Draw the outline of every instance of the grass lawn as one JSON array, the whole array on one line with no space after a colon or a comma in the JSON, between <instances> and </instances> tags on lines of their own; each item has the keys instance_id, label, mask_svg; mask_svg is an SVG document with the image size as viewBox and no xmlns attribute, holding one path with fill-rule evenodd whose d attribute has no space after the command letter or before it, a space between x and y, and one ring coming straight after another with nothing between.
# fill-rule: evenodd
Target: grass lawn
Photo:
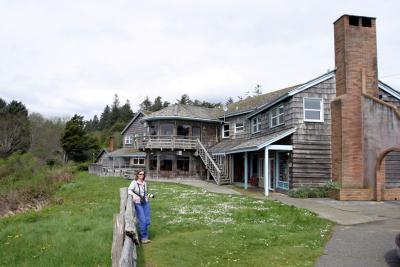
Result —
<instances>
[{"instance_id":1,"label":"grass lawn","mask_svg":"<svg viewBox=\"0 0 400 267\"><path fill-rule=\"evenodd\" d=\"M329 238L333 224L317 217L310 212L270 201L259 200L242 196L233 196L208 193L201 189L171 183L149 182L149 190L157 196L151 203L152 217L152 224L150 228L150 237L154 242L139 248L139 266L312 266L322 252L324 245ZM111 266L110 254L112 237L112 215L119 211L119 187L129 186L129 181L111 177L97 177L81 172L74 181L63 186L57 194L56 199L64 199L62 204L54 204L38 212L28 212L11 217L0 219L0 266Z\"/></svg>"}]
</instances>

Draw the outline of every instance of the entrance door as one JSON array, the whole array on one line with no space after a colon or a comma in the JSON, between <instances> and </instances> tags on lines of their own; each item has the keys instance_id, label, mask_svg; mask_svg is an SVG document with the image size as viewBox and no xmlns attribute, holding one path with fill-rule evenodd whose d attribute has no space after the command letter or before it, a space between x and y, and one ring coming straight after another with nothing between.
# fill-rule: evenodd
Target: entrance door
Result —
<instances>
[{"instance_id":1,"label":"entrance door","mask_svg":"<svg viewBox=\"0 0 400 267\"><path fill-rule=\"evenodd\" d=\"M241 155L235 155L234 158L234 182L244 182L243 175L244 177L244 160L243 155L239 154Z\"/></svg>"},{"instance_id":2,"label":"entrance door","mask_svg":"<svg viewBox=\"0 0 400 267\"><path fill-rule=\"evenodd\" d=\"M269 161L269 188L270 190L274 190L275 186L275 162L274 158L270 158Z\"/></svg>"}]
</instances>

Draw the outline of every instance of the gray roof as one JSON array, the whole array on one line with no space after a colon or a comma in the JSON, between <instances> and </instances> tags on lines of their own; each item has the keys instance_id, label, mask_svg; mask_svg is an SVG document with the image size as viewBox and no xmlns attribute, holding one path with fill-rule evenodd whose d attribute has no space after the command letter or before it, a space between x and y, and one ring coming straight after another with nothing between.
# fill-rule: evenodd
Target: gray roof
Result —
<instances>
[{"instance_id":1,"label":"gray roof","mask_svg":"<svg viewBox=\"0 0 400 267\"><path fill-rule=\"evenodd\" d=\"M238 139L228 140L224 140L209 149L212 154L216 154L221 153L229 154L242 152L249 151L254 151L259 150L264 147L273 143L295 132L297 128L291 128L283 130L264 136L243 140Z\"/></svg>"},{"instance_id":2,"label":"gray roof","mask_svg":"<svg viewBox=\"0 0 400 267\"><path fill-rule=\"evenodd\" d=\"M107 154L108 157L130 157L135 156L142 157L146 156L146 153L142 151L136 149L128 148L121 148Z\"/></svg>"},{"instance_id":3,"label":"gray roof","mask_svg":"<svg viewBox=\"0 0 400 267\"><path fill-rule=\"evenodd\" d=\"M295 85L297 86L293 86L282 89L267 93L257 96L249 97L245 99L238 101L228 105L227 108L226 116L233 116L251 112L252 111L253 111L258 107L264 105L265 103L269 103L272 102L277 99L286 94L290 91L300 85Z\"/></svg>"},{"instance_id":4,"label":"gray roof","mask_svg":"<svg viewBox=\"0 0 400 267\"><path fill-rule=\"evenodd\" d=\"M147 121L165 119L195 120L202 121L216 122L220 122L218 118L223 114L223 110L216 108L209 108L196 106L188 105L175 104L162 109L158 111L152 113L144 117L143 120Z\"/></svg>"},{"instance_id":5,"label":"gray roof","mask_svg":"<svg viewBox=\"0 0 400 267\"><path fill-rule=\"evenodd\" d=\"M121 132L121 134L122 136L125 132L131 125L141 114L145 116L146 114L150 114L150 112L144 111L138 111L136 114L131 120L125 127Z\"/></svg>"}]
</instances>

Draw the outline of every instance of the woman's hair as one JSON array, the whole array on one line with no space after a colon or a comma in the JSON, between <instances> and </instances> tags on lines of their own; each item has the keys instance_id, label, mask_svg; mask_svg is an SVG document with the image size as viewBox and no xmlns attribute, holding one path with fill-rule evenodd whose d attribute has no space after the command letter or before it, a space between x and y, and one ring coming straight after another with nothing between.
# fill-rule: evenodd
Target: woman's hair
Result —
<instances>
[{"instance_id":1,"label":"woman's hair","mask_svg":"<svg viewBox=\"0 0 400 267\"><path fill-rule=\"evenodd\" d=\"M143 180L145 180L146 174L144 170L138 170L136 174L135 180L138 180L139 173L141 172L145 173L144 174Z\"/></svg>"}]
</instances>

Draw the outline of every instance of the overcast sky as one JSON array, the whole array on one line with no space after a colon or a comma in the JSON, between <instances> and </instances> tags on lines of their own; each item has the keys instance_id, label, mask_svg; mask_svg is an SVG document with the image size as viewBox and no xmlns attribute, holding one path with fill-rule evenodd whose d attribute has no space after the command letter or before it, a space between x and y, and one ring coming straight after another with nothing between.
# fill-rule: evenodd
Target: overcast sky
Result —
<instances>
[{"instance_id":1,"label":"overcast sky","mask_svg":"<svg viewBox=\"0 0 400 267\"><path fill-rule=\"evenodd\" d=\"M152 100L159 95L165 100L173 102L183 94L202 100L224 102L230 96L236 100L247 91L252 91L256 84L261 84L264 93L307 81L334 68L333 22L343 14L370 16L377 18L379 79L400 90L400 1L265 1L171 0L166 1L106 0L0 0L0 97L8 101L14 100L22 101L31 112L39 112L46 116L71 116L76 113L84 115L86 119L101 113L106 104L111 104L116 92L122 104L129 98L134 111L147 95Z\"/></svg>"}]
</instances>

